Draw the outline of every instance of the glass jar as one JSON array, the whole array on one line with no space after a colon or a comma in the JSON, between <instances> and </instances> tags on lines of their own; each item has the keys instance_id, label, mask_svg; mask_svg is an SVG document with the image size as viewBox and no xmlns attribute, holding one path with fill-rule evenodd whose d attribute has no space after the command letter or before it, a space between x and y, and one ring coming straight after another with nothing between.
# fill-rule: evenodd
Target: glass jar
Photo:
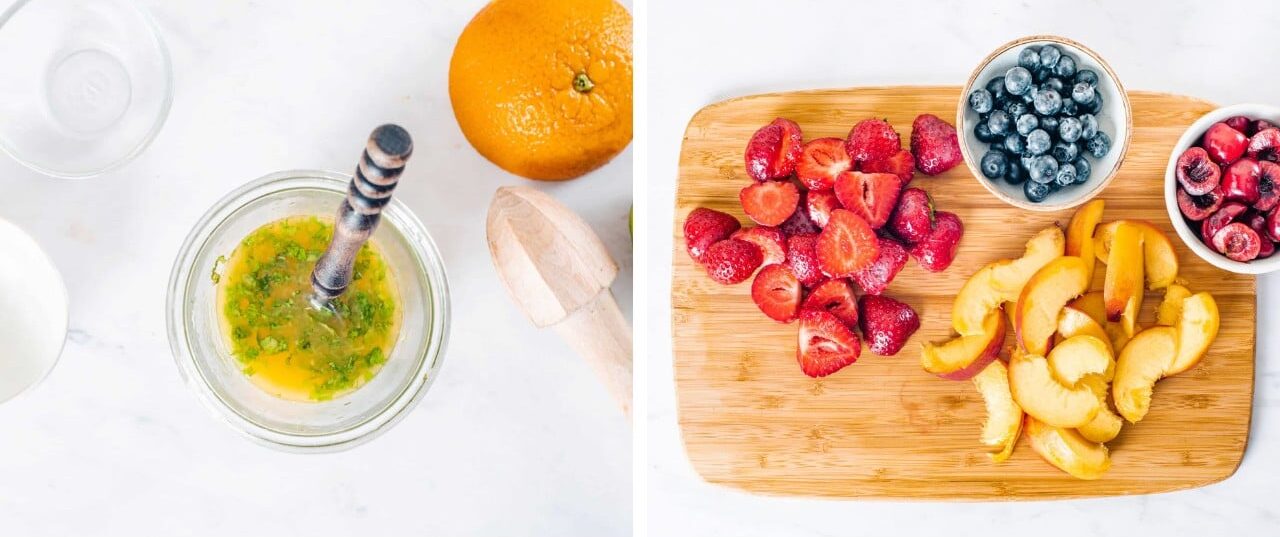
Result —
<instances>
[{"instance_id":1,"label":"glass jar","mask_svg":"<svg viewBox=\"0 0 1280 537\"><path fill-rule=\"evenodd\" d=\"M445 270L439 252L424 226L404 204L393 198L383 211L381 222L371 238L395 275L402 322L398 338L381 370L361 388L332 400L315 402L290 401L266 393L245 375L220 324L213 272L220 256L229 255L246 235L263 225L291 216L311 215L332 218L347 191L351 176L333 172L300 170L275 173L249 183L221 199L195 225L183 245L172 270L167 299L168 336L177 365L186 383L217 416L251 439L272 447L295 451L332 451L350 448L374 437L400 421L422 397L441 368L449 327L449 297Z\"/></svg>"}]
</instances>

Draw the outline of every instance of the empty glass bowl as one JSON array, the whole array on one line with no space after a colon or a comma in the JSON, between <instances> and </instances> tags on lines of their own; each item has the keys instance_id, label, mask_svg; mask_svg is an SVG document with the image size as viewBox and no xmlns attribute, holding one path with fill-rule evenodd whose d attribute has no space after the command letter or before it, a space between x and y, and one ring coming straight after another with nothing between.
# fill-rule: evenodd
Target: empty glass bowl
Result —
<instances>
[{"instance_id":1,"label":"empty glass bowl","mask_svg":"<svg viewBox=\"0 0 1280 537\"><path fill-rule=\"evenodd\" d=\"M172 71L167 51L149 15L129 0L19 0L0 16L0 118L0 149L28 167L50 176L74 178L98 175L130 161L150 143L165 121L172 99Z\"/></svg>"},{"instance_id":2,"label":"empty glass bowl","mask_svg":"<svg viewBox=\"0 0 1280 537\"><path fill-rule=\"evenodd\" d=\"M423 225L405 205L394 199L383 210L381 223L371 238L384 256L398 286L401 326L398 338L381 370L360 389L324 402L298 402L275 397L258 387L243 373L220 326L216 289L212 274L219 256L229 255L244 237L262 225L291 216L310 215L332 218L345 195L351 177L339 173L316 171L289 171L268 175L236 190L215 204L193 228L180 252L172 272L168 294L168 331L171 348L184 379L214 413L254 440L279 449L316 451L345 449L371 439L403 418L426 392L442 363L449 327L449 296L444 266L435 245Z\"/></svg>"}]
</instances>

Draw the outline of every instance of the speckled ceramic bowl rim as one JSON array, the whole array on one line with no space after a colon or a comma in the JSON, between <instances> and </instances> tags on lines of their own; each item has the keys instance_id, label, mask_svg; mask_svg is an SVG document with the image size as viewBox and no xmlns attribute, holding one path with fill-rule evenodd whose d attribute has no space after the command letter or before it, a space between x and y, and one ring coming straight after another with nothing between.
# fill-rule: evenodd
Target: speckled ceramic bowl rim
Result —
<instances>
[{"instance_id":1,"label":"speckled ceramic bowl rim","mask_svg":"<svg viewBox=\"0 0 1280 537\"><path fill-rule=\"evenodd\" d=\"M994 196L1006 203L1022 209L1038 212L1053 212L1072 208L1085 203L1098 195L1115 179L1126 157L1133 129L1131 105L1126 90L1111 66L1097 53L1079 42L1060 36L1044 34L1027 36L1005 43L986 56L971 73L959 96L955 122L964 162L976 180ZM1038 204L1006 195L982 175L978 162L970 152L964 131L968 95L978 78L990 63L1007 51L1034 42L1049 42L1067 45L1085 53L1105 71L1106 75L1121 96L1125 129L1124 139L1112 147L1120 151L1114 166L1103 180L1094 182L1092 188L1082 191L1072 200L1055 204Z\"/></svg>"},{"instance_id":2,"label":"speckled ceramic bowl rim","mask_svg":"<svg viewBox=\"0 0 1280 537\"><path fill-rule=\"evenodd\" d=\"M1203 243L1196 232L1188 226L1177 203L1176 161L1181 154L1201 137L1212 124L1236 115L1242 115L1255 119L1261 118L1280 123L1280 106L1251 103L1242 103L1218 108L1203 115L1188 127L1171 150L1166 170L1164 194L1166 207L1171 223L1182 242L1198 256L1216 267L1234 273L1255 275L1273 272L1280 270L1280 255L1274 255L1270 258L1243 262L1234 261L1220 254Z\"/></svg>"}]
</instances>

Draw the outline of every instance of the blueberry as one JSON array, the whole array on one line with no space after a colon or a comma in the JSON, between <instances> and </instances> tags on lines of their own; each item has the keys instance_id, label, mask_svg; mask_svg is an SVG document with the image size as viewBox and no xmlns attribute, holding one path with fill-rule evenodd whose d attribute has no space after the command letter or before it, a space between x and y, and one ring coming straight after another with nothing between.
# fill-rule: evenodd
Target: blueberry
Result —
<instances>
[{"instance_id":1,"label":"blueberry","mask_svg":"<svg viewBox=\"0 0 1280 537\"><path fill-rule=\"evenodd\" d=\"M1082 124L1080 120L1074 117L1064 117L1059 122L1058 130L1059 138L1065 142L1076 142L1081 136Z\"/></svg>"},{"instance_id":2,"label":"blueberry","mask_svg":"<svg viewBox=\"0 0 1280 537\"><path fill-rule=\"evenodd\" d=\"M1018 66L1008 70L1004 76L1005 88L1008 93L1015 95L1023 95L1030 89L1032 82L1032 74L1025 68Z\"/></svg>"},{"instance_id":3,"label":"blueberry","mask_svg":"<svg viewBox=\"0 0 1280 537\"><path fill-rule=\"evenodd\" d=\"M1050 155L1060 162L1069 162L1073 161L1078 157L1080 152L1079 145L1073 142L1057 141L1050 150Z\"/></svg>"},{"instance_id":4,"label":"blueberry","mask_svg":"<svg viewBox=\"0 0 1280 537\"><path fill-rule=\"evenodd\" d=\"M1081 124L1081 139L1091 139L1098 131L1098 123L1094 115L1087 113L1082 115L1078 118Z\"/></svg>"},{"instance_id":5,"label":"blueberry","mask_svg":"<svg viewBox=\"0 0 1280 537\"><path fill-rule=\"evenodd\" d=\"M1003 109L1009 114L1011 118L1018 118L1030 111L1026 103L1015 100L1009 102Z\"/></svg>"},{"instance_id":6,"label":"blueberry","mask_svg":"<svg viewBox=\"0 0 1280 537\"><path fill-rule=\"evenodd\" d=\"M1039 119L1040 127L1050 133L1057 133L1059 128L1060 121L1058 117L1050 116L1044 116Z\"/></svg>"},{"instance_id":7,"label":"blueberry","mask_svg":"<svg viewBox=\"0 0 1280 537\"><path fill-rule=\"evenodd\" d=\"M1028 167L1029 177L1032 181L1046 183L1053 181L1058 169L1058 162L1050 156L1046 155L1043 155L1032 158Z\"/></svg>"},{"instance_id":8,"label":"blueberry","mask_svg":"<svg viewBox=\"0 0 1280 537\"><path fill-rule=\"evenodd\" d=\"M1069 97L1063 97L1062 102L1062 107L1059 113L1065 116L1075 116L1079 111L1079 104Z\"/></svg>"},{"instance_id":9,"label":"blueberry","mask_svg":"<svg viewBox=\"0 0 1280 537\"><path fill-rule=\"evenodd\" d=\"M1053 91L1040 91L1035 96L1034 107L1037 112L1042 115L1055 115L1061 108L1062 100L1059 94Z\"/></svg>"},{"instance_id":10,"label":"blueberry","mask_svg":"<svg viewBox=\"0 0 1280 537\"><path fill-rule=\"evenodd\" d=\"M1102 109L1104 100L1102 93L1095 93L1093 101L1087 105L1081 105L1080 109L1085 112L1092 114L1098 114Z\"/></svg>"},{"instance_id":11,"label":"blueberry","mask_svg":"<svg viewBox=\"0 0 1280 537\"><path fill-rule=\"evenodd\" d=\"M1025 47L1019 52L1018 61L1018 65L1027 69L1032 70L1039 66L1040 60L1040 56L1037 47Z\"/></svg>"},{"instance_id":12,"label":"blueberry","mask_svg":"<svg viewBox=\"0 0 1280 537\"><path fill-rule=\"evenodd\" d=\"M1015 185L1023 183L1027 178L1027 174L1025 168L1013 162L1009 162L1006 168L1006 172L1004 179L1007 183Z\"/></svg>"},{"instance_id":13,"label":"blueberry","mask_svg":"<svg viewBox=\"0 0 1280 537\"><path fill-rule=\"evenodd\" d=\"M970 109L979 114L984 114L991 111L994 105L993 97L986 89L975 89L969 94L968 103Z\"/></svg>"},{"instance_id":14,"label":"blueberry","mask_svg":"<svg viewBox=\"0 0 1280 537\"><path fill-rule=\"evenodd\" d=\"M988 81L984 89L991 93L993 98L998 101L1007 94L1005 89L1004 76L997 76Z\"/></svg>"},{"instance_id":15,"label":"blueberry","mask_svg":"<svg viewBox=\"0 0 1280 537\"><path fill-rule=\"evenodd\" d=\"M974 129L974 134L977 139L984 143L990 143L1002 140L1000 137L991 132L988 123L985 119L978 122Z\"/></svg>"},{"instance_id":16,"label":"blueberry","mask_svg":"<svg viewBox=\"0 0 1280 537\"><path fill-rule=\"evenodd\" d=\"M1063 80L1055 76L1047 78L1040 86L1041 90L1049 89L1057 93L1061 96L1064 86Z\"/></svg>"},{"instance_id":17,"label":"blueberry","mask_svg":"<svg viewBox=\"0 0 1280 537\"><path fill-rule=\"evenodd\" d=\"M1019 161L1022 168L1029 170L1035 157L1029 153L1025 152L1019 155Z\"/></svg>"},{"instance_id":18,"label":"blueberry","mask_svg":"<svg viewBox=\"0 0 1280 537\"><path fill-rule=\"evenodd\" d=\"M1098 76L1094 71L1087 69L1082 69L1077 72L1074 78L1074 82L1079 83L1083 82L1096 87L1098 80Z\"/></svg>"},{"instance_id":19,"label":"blueberry","mask_svg":"<svg viewBox=\"0 0 1280 537\"><path fill-rule=\"evenodd\" d=\"M1007 152L1014 154L1020 154L1026 150L1026 140L1021 136L1015 133L1010 133L1004 139L1004 146Z\"/></svg>"},{"instance_id":20,"label":"blueberry","mask_svg":"<svg viewBox=\"0 0 1280 537\"><path fill-rule=\"evenodd\" d=\"M1025 113L1017 117L1016 124L1016 129L1018 133L1024 136L1030 134L1034 130L1039 127L1039 118L1035 114Z\"/></svg>"},{"instance_id":21,"label":"blueberry","mask_svg":"<svg viewBox=\"0 0 1280 537\"><path fill-rule=\"evenodd\" d=\"M1078 103L1083 104L1091 104L1095 97L1095 87L1085 82L1078 82L1072 87L1071 98Z\"/></svg>"},{"instance_id":22,"label":"blueberry","mask_svg":"<svg viewBox=\"0 0 1280 537\"><path fill-rule=\"evenodd\" d=\"M1055 74L1060 77L1069 78L1075 75L1076 71L1076 65L1075 60L1072 56L1063 54L1053 68Z\"/></svg>"},{"instance_id":23,"label":"blueberry","mask_svg":"<svg viewBox=\"0 0 1280 537\"><path fill-rule=\"evenodd\" d=\"M989 151L981 157L980 168L984 176L990 179L998 179L1005 175L1008 162L1008 158L1005 153L997 151Z\"/></svg>"},{"instance_id":24,"label":"blueberry","mask_svg":"<svg viewBox=\"0 0 1280 537\"><path fill-rule=\"evenodd\" d=\"M1002 136L1007 134L1011 131L1012 121L1008 113L1002 110L994 110L989 114L987 122L989 130L993 135Z\"/></svg>"},{"instance_id":25,"label":"blueberry","mask_svg":"<svg viewBox=\"0 0 1280 537\"><path fill-rule=\"evenodd\" d=\"M1055 184L1059 187L1064 187L1077 183L1077 172L1073 164L1068 162L1060 165L1055 175L1054 180Z\"/></svg>"},{"instance_id":26,"label":"blueberry","mask_svg":"<svg viewBox=\"0 0 1280 537\"><path fill-rule=\"evenodd\" d=\"M1040 60L1040 66L1046 68L1051 68L1055 66L1062 55L1060 50L1054 45L1045 45L1039 50Z\"/></svg>"},{"instance_id":27,"label":"blueberry","mask_svg":"<svg viewBox=\"0 0 1280 537\"><path fill-rule=\"evenodd\" d=\"M1048 133L1041 129L1035 129L1028 134L1026 140L1026 148L1032 155L1042 155L1050 150L1052 142Z\"/></svg>"},{"instance_id":28,"label":"blueberry","mask_svg":"<svg viewBox=\"0 0 1280 537\"><path fill-rule=\"evenodd\" d=\"M1051 193L1051 189L1047 184L1034 181L1028 181L1023 185L1024 193L1028 201L1035 203L1041 202Z\"/></svg>"},{"instance_id":29,"label":"blueberry","mask_svg":"<svg viewBox=\"0 0 1280 537\"><path fill-rule=\"evenodd\" d=\"M1042 83L1049 78L1053 76L1052 68L1042 66L1034 70L1033 69L1033 73L1034 81L1038 83Z\"/></svg>"},{"instance_id":30,"label":"blueberry","mask_svg":"<svg viewBox=\"0 0 1280 537\"><path fill-rule=\"evenodd\" d=\"M1111 140L1108 135L1104 132L1099 131L1091 138L1087 141L1087 151L1095 158L1101 159L1109 152L1111 144Z\"/></svg>"},{"instance_id":31,"label":"blueberry","mask_svg":"<svg viewBox=\"0 0 1280 537\"><path fill-rule=\"evenodd\" d=\"M1073 161L1073 166L1075 167L1077 174L1077 183L1083 183L1088 180L1091 170L1091 165L1087 159L1082 156Z\"/></svg>"},{"instance_id":32,"label":"blueberry","mask_svg":"<svg viewBox=\"0 0 1280 537\"><path fill-rule=\"evenodd\" d=\"M1031 106L1033 102L1035 91L1034 87L1023 95L1021 97L1021 101L1025 103L1026 105Z\"/></svg>"}]
</instances>

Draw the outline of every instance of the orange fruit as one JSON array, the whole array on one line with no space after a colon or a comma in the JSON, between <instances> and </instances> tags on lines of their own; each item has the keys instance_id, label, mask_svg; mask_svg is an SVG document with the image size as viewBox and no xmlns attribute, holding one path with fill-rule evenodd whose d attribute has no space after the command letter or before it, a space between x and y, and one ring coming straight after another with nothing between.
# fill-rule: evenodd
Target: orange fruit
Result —
<instances>
[{"instance_id":1,"label":"orange fruit","mask_svg":"<svg viewBox=\"0 0 1280 537\"><path fill-rule=\"evenodd\" d=\"M632 16L615 0L493 0L470 21L458 39L450 64L449 91L455 116L466 138L483 156L509 172L532 179L557 180L575 178L605 164L625 148L632 138Z\"/></svg>"}]
</instances>

